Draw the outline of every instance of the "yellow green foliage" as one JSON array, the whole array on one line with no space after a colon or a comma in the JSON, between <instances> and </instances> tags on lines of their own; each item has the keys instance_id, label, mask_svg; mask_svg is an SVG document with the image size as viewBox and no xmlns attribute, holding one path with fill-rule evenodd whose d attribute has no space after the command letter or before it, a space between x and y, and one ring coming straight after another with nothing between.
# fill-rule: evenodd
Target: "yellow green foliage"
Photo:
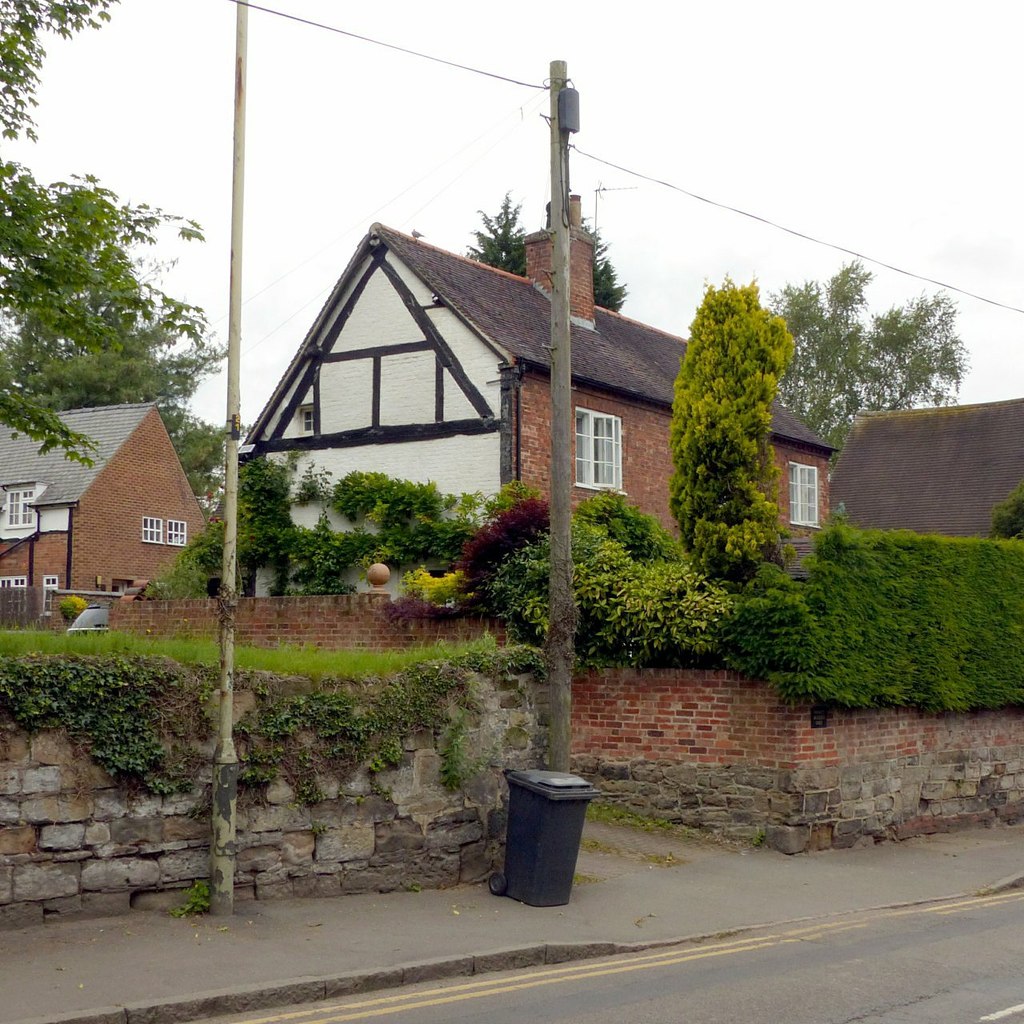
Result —
<instances>
[{"instance_id":1,"label":"yellow green foliage","mask_svg":"<svg viewBox=\"0 0 1024 1024\"><path fill-rule=\"evenodd\" d=\"M463 591L464 575L460 572L450 572L440 576L434 576L421 566L414 570L406 573L402 579L403 588L406 595L426 601L432 604L443 606L458 600Z\"/></svg>"},{"instance_id":2,"label":"yellow green foliage","mask_svg":"<svg viewBox=\"0 0 1024 1024\"><path fill-rule=\"evenodd\" d=\"M779 531L776 491L778 474L769 440L772 406L779 379L793 353L793 342L783 320L762 308L756 284L739 287L727 279L721 288L709 286L691 327L688 350L676 382L670 441L675 467L670 489L670 507L679 522L684 545L689 549L696 566L710 577L742 582L750 577L762 561L778 559Z\"/></svg>"},{"instance_id":3,"label":"yellow green foliage","mask_svg":"<svg viewBox=\"0 0 1024 1024\"><path fill-rule=\"evenodd\" d=\"M72 621L88 607L88 602L82 597L75 595L70 595L63 598L59 603L59 609L64 620L70 622Z\"/></svg>"}]
</instances>

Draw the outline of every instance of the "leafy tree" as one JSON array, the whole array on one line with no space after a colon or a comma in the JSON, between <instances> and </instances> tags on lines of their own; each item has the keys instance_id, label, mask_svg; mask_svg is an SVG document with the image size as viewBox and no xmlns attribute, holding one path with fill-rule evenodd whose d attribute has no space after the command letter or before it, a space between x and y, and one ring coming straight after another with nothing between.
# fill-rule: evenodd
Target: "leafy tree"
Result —
<instances>
[{"instance_id":1,"label":"leafy tree","mask_svg":"<svg viewBox=\"0 0 1024 1024\"><path fill-rule=\"evenodd\" d=\"M113 303L93 294L89 303L94 315L108 324L108 333L95 347L86 350L51 331L34 315L11 316L0 329L0 379L17 380L22 395L48 409L57 411L75 408L138 402L156 402L194 492L202 497L217 490L223 469L223 431L190 415L186 407L201 380L215 370L224 352L204 337L180 341L158 324L140 318L128 326L112 307Z\"/></svg>"},{"instance_id":2,"label":"leafy tree","mask_svg":"<svg viewBox=\"0 0 1024 1024\"><path fill-rule=\"evenodd\" d=\"M784 318L795 342L795 356L779 387L779 398L822 438L838 448L842 446L855 414L862 410L906 409L922 405L953 404L967 366L967 354L956 330L956 305L945 294L923 295L880 314L869 313L865 291L874 276L858 260L844 266L826 283L810 281L800 286L788 285L771 299L771 310Z\"/></svg>"},{"instance_id":3,"label":"leafy tree","mask_svg":"<svg viewBox=\"0 0 1024 1024\"><path fill-rule=\"evenodd\" d=\"M471 259L524 277L527 272L525 232L520 223L521 204L512 205L511 193L506 193L498 213L493 218L482 211L478 211L484 228L473 233L477 244L466 251ZM622 308L628 293L625 285L619 283L616 271L607 256L608 246L595 229L592 233L594 241L593 280L596 305L617 312ZM588 224L584 221L583 228L590 231Z\"/></svg>"},{"instance_id":4,"label":"leafy tree","mask_svg":"<svg viewBox=\"0 0 1024 1024\"><path fill-rule=\"evenodd\" d=\"M511 193L507 191L497 215L491 217L479 210L484 229L473 232L477 244L467 249L467 255L472 259L490 266L524 277L527 271L525 244L525 232L519 221L522 204L512 205Z\"/></svg>"},{"instance_id":5,"label":"leafy tree","mask_svg":"<svg viewBox=\"0 0 1024 1024\"><path fill-rule=\"evenodd\" d=\"M992 515L992 537L1010 539L1024 539L1024 480L1013 489L1005 500L994 507Z\"/></svg>"},{"instance_id":6,"label":"leafy tree","mask_svg":"<svg viewBox=\"0 0 1024 1024\"><path fill-rule=\"evenodd\" d=\"M183 239L201 238L198 225L145 205L128 206L90 175L44 185L24 165L0 158L0 314L5 318L32 317L42 328L82 350L91 352L110 340L113 323L125 332L141 319L173 335L200 341L204 325L201 311L165 294L146 278L134 256L136 247L155 243L157 230L167 224L175 225ZM66 38L108 20L113 0L0 0L0 132L6 139L37 138L31 115L45 51L41 38L48 32ZM88 459L88 440L66 428L55 413L25 393L17 381L0 382L0 423L40 442L42 451L62 448L70 458ZM93 298L98 294L109 297L106 317L97 314Z\"/></svg>"},{"instance_id":7,"label":"leafy tree","mask_svg":"<svg viewBox=\"0 0 1024 1024\"><path fill-rule=\"evenodd\" d=\"M675 469L670 485L670 508L680 523L682 540L699 568L712 577L740 583L750 578L762 561L778 558L779 533L778 508L773 499L778 474L769 442L771 410L779 378L793 352L793 343L784 322L761 307L757 284L739 287L727 279L721 289L709 285L692 325L687 353L676 381L670 440Z\"/></svg>"},{"instance_id":8,"label":"leafy tree","mask_svg":"<svg viewBox=\"0 0 1024 1024\"><path fill-rule=\"evenodd\" d=\"M595 301L597 306L617 312L621 310L628 293L627 287L618 282L617 272L607 256L608 246L602 239L596 228L592 233L594 238L594 255L593 274Z\"/></svg>"}]
</instances>

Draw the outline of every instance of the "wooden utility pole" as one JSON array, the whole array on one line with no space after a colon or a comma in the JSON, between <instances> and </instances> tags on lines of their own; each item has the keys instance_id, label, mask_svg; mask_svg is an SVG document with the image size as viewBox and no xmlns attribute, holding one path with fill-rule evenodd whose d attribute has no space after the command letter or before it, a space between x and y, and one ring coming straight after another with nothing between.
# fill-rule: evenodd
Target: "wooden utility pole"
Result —
<instances>
[{"instance_id":1,"label":"wooden utility pole","mask_svg":"<svg viewBox=\"0 0 1024 1024\"><path fill-rule=\"evenodd\" d=\"M567 83L567 64L563 61L550 62L550 151L551 187L550 230L552 234L550 377L551 419L549 627L545 651L551 699L549 767L557 771L569 771L571 748L571 688L575 660L574 641L576 609L573 590L571 536L572 438L574 428L571 393L570 303L570 248L568 152L569 126L563 126L559 98Z\"/></svg>"},{"instance_id":2,"label":"wooden utility pole","mask_svg":"<svg viewBox=\"0 0 1024 1024\"><path fill-rule=\"evenodd\" d=\"M240 368L242 247L247 35L248 6L239 3L236 7L236 46L234 88L234 129L229 300L227 415L225 442L224 529L222 571L219 599L220 638L219 728L214 758L210 874L211 914L225 916L233 913L237 792L239 768L233 737L234 638L236 613L238 456L240 433Z\"/></svg>"}]
</instances>

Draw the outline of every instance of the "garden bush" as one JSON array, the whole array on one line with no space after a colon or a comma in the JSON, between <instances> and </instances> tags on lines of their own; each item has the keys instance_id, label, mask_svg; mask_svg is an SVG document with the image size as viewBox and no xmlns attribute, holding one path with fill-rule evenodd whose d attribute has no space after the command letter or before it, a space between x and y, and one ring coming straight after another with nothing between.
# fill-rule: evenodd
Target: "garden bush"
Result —
<instances>
[{"instance_id":1,"label":"garden bush","mask_svg":"<svg viewBox=\"0 0 1024 1024\"><path fill-rule=\"evenodd\" d=\"M761 573L740 596L734 617L725 629L725 650L728 663L752 675L768 679L790 700L824 700L847 706L907 705L930 711L960 711L1024 704L1024 546L1017 542L919 535L908 531L861 531L839 524L819 535L807 582L799 585L776 574Z\"/></svg>"}]
</instances>

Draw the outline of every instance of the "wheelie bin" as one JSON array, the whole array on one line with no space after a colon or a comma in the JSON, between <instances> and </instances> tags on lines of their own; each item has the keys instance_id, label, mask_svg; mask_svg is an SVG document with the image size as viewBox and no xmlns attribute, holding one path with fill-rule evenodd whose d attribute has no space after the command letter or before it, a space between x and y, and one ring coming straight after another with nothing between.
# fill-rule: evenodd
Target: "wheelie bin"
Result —
<instances>
[{"instance_id":1,"label":"wheelie bin","mask_svg":"<svg viewBox=\"0 0 1024 1024\"><path fill-rule=\"evenodd\" d=\"M572 774L540 770L505 770L509 789L509 800L504 872L490 876L489 889L494 895L505 895L532 906L560 906L569 902L587 804L600 793L585 780Z\"/></svg>"}]
</instances>

